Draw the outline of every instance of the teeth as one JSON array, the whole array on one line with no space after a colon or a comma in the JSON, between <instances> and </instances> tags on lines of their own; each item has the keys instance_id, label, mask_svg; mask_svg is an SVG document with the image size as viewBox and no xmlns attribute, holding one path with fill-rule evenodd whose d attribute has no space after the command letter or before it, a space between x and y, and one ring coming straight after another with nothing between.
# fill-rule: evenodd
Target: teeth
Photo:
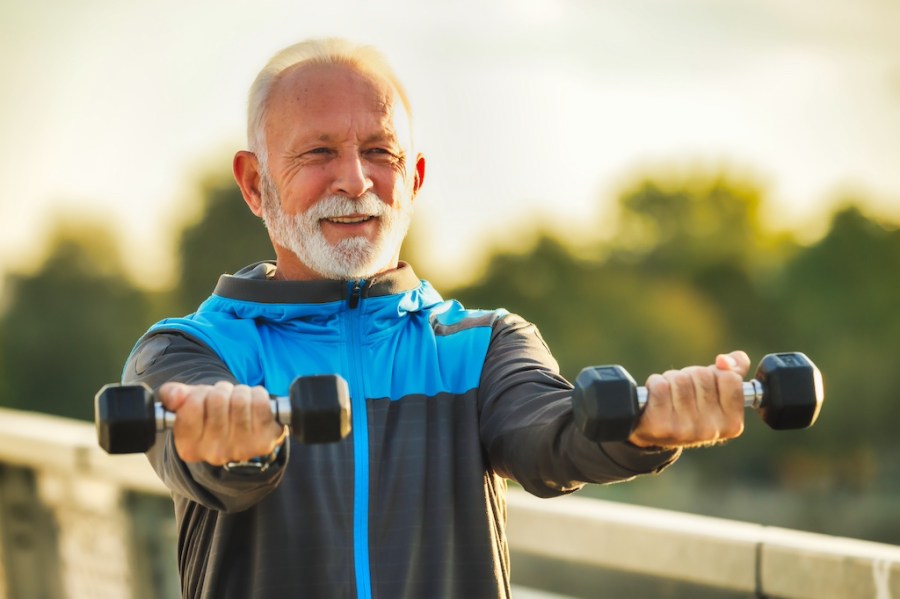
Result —
<instances>
[{"instance_id":1,"label":"teeth","mask_svg":"<svg viewBox=\"0 0 900 599\"><path fill-rule=\"evenodd\" d=\"M366 216L350 216L342 217L337 216L326 219L332 222L343 224L351 224L360 223L368 220L372 217Z\"/></svg>"}]
</instances>

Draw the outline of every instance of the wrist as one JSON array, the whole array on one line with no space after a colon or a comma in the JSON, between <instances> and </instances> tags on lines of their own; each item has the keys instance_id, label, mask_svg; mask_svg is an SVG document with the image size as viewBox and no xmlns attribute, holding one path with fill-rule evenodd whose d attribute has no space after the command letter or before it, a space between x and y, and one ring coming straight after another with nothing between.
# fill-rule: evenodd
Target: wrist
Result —
<instances>
[{"instance_id":1,"label":"wrist","mask_svg":"<svg viewBox=\"0 0 900 599\"><path fill-rule=\"evenodd\" d=\"M225 472L243 474L260 474L265 472L271 468L278 460L287 438L288 428L285 426L282 433L276 441L273 450L268 454L251 458L247 460L229 462L222 466Z\"/></svg>"}]
</instances>

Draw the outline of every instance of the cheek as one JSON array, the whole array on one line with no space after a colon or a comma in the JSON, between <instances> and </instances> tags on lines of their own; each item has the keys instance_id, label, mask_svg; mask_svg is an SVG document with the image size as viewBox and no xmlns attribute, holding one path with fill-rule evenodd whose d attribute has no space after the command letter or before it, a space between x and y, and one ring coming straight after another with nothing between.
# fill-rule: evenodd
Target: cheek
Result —
<instances>
[{"instance_id":1,"label":"cheek","mask_svg":"<svg viewBox=\"0 0 900 599\"><path fill-rule=\"evenodd\" d=\"M327 195L328 187L325 177L318 176L314 173L305 173L301 176L297 176L290 180L281 194L284 211L289 214L298 214L306 211L318 200Z\"/></svg>"},{"instance_id":2,"label":"cheek","mask_svg":"<svg viewBox=\"0 0 900 599\"><path fill-rule=\"evenodd\" d=\"M413 186L413 179L405 177L405 174L393 170L380 179L374 181L375 193L381 198L386 201L390 201L391 205L396 205L409 202Z\"/></svg>"}]
</instances>

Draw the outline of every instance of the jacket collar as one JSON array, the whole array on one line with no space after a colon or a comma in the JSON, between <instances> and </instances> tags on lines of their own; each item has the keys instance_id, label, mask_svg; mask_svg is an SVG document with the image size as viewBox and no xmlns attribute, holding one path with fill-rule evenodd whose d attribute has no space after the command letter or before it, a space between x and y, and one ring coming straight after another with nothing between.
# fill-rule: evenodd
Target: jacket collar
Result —
<instances>
[{"instance_id":1,"label":"jacket collar","mask_svg":"<svg viewBox=\"0 0 900 599\"><path fill-rule=\"evenodd\" d=\"M353 281L324 280L310 281L284 281L274 279L275 263L271 261L264 261L247 266L233 275L224 275L220 277L213 293L218 296L230 299L259 303L304 304L326 303L348 299L354 285ZM366 280L361 292L363 297L377 297L407 292L417 288L422 284L409 264L401 262L396 269L375 276Z\"/></svg>"}]
</instances>

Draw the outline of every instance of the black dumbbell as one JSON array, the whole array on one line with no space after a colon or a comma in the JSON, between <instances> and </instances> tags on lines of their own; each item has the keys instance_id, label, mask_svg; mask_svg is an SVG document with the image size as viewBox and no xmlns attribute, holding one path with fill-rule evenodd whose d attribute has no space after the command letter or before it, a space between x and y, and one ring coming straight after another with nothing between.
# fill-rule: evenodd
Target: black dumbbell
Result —
<instances>
[{"instance_id":1,"label":"black dumbbell","mask_svg":"<svg viewBox=\"0 0 900 599\"><path fill-rule=\"evenodd\" d=\"M156 433L172 427L175 421L175 414L165 410L161 403L156 401L154 392L145 384L133 385L108 384L95 395L95 421L99 445L110 454L142 453L150 449L155 441ZM297 377L290 386L289 396L272 398L272 410L277 422L290 426L293 436L301 442L309 444L334 442L345 438L350 432L350 403L347 382L339 375L313 375Z\"/></svg>"},{"instance_id":2,"label":"black dumbbell","mask_svg":"<svg viewBox=\"0 0 900 599\"><path fill-rule=\"evenodd\" d=\"M758 365L754 380L743 383L745 407L756 409L770 427L777 430L807 428L815 422L824 398L824 388L820 372L808 357L800 352L767 354ZM647 388L638 386L625 369L618 365L590 367L583 369L576 379L573 397L573 410L576 427L589 438L597 442L627 440L636 426L647 400Z\"/></svg>"}]
</instances>

